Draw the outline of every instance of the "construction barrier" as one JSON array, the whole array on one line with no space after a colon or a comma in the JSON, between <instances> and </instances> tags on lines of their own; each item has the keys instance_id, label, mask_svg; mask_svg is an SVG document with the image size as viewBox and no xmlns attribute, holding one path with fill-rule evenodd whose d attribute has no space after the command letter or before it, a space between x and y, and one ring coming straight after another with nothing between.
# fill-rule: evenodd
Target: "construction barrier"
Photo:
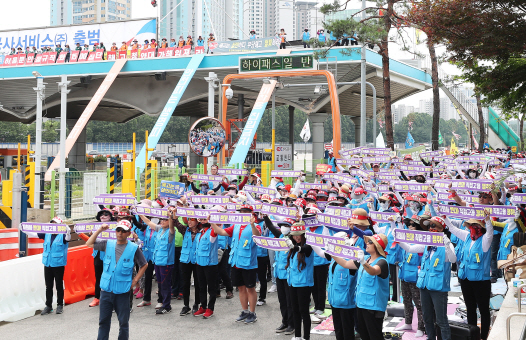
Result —
<instances>
[{"instance_id":1,"label":"construction barrier","mask_svg":"<svg viewBox=\"0 0 526 340\"><path fill-rule=\"evenodd\" d=\"M9 206L0 206L0 229L11 228L12 228L12 208Z\"/></svg>"},{"instance_id":2,"label":"construction barrier","mask_svg":"<svg viewBox=\"0 0 526 340\"><path fill-rule=\"evenodd\" d=\"M64 300L66 304L69 304L84 300L87 295L94 295L95 291L95 274L92 254L93 249L83 245L81 246L73 247L68 249L68 260L65 268L64 279L65 290L64 293Z\"/></svg>"},{"instance_id":3,"label":"construction barrier","mask_svg":"<svg viewBox=\"0 0 526 340\"><path fill-rule=\"evenodd\" d=\"M45 291L44 268L42 261L42 255L37 255L0 262L0 293L0 322L15 322L35 315L36 311L41 310L45 307ZM54 294L54 305L56 305L56 294Z\"/></svg>"},{"instance_id":4,"label":"construction barrier","mask_svg":"<svg viewBox=\"0 0 526 340\"><path fill-rule=\"evenodd\" d=\"M33 255L35 255L43 253L43 246L44 240L37 238L39 237L34 237L28 236L27 250L27 254L28 256Z\"/></svg>"},{"instance_id":5,"label":"construction barrier","mask_svg":"<svg viewBox=\"0 0 526 340\"><path fill-rule=\"evenodd\" d=\"M0 262L18 258L19 254L19 234L17 229L0 229Z\"/></svg>"}]
</instances>

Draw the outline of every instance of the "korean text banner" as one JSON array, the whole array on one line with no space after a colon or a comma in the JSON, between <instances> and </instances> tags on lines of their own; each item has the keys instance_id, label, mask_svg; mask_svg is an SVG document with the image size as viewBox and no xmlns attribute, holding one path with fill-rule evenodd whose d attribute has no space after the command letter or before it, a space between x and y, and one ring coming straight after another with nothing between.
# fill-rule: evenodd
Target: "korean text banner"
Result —
<instances>
[{"instance_id":1,"label":"korean text banner","mask_svg":"<svg viewBox=\"0 0 526 340\"><path fill-rule=\"evenodd\" d=\"M403 242L407 243L424 245L433 246L444 246L443 233L421 231L405 229L395 229L395 242Z\"/></svg>"},{"instance_id":2,"label":"korean text banner","mask_svg":"<svg viewBox=\"0 0 526 340\"><path fill-rule=\"evenodd\" d=\"M341 217L333 216L329 214L325 213L317 213L318 221L324 226L336 229L347 230L349 229L347 219L349 218L345 217Z\"/></svg>"},{"instance_id":3,"label":"korean text banner","mask_svg":"<svg viewBox=\"0 0 526 340\"><path fill-rule=\"evenodd\" d=\"M270 50L277 50L280 45L280 37L269 37L267 38L254 39L240 40L229 41L215 42L211 42L209 46L211 51L215 53L222 52L250 52Z\"/></svg>"},{"instance_id":4,"label":"korean text banner","mask_svg":"<svg viewBox=\"0 0 526 340\"><path fill-rule=\"evenodd\" d=\"M335 243L329 242L325 250L326 253L332 256L335 256L350 260L359 260L358 255L359 252L364 253L362 252L364 251L357 247L355 247L344 245L337 244Z\"/></svg>"},{"instance_id":5,"label":"korean text banner","mask_svg":"<svg viewBox=\"0 0 526 340\"><path fill-rule=\"evenodd\" d=\"M212 213L211 212L209 221L210 223L221 224L249 224L251 220L252 214L243 214L239 213L235 214L223 213Z\"/></svg>"},{"instance_id":6,"label":"korean text banner","mask_svg":"<svg viewBox=\"0 0 526 340\"><path fill-rule=\"evenodd\" d=\"M514 217L517 209L515 206L499 205L483 205L477 204L474 206L481 208L489 210L491 217L495 217L506 218Z\"/></svg>"},{"instance_id":7,"label":"korean text banner","mask_svg":"<svg viewBox=\"0 0 526 340\"><path fill-rule=\"evenodd\" d=\"M391 151L391 149L387 148L361 148L361 152L364 156L365 154L372 155L389 155L389 154Z\"/></svg>"},{"instance_id":8,"label":"korean text banner","mask_svg":"<svg viewBox=\"0 0 526 340\"><path fill-rule=\"evenodd\" d=\"M490 191L493 180L468 180L462 179L464 180L452 180L452 186L451 188L456 190L461 189L476 191Z\"/></svg>"},{"instance_id":9,"label":"korean text banner","mask_svg":"<svg viewBox=\"0 0 526 340\"><path fill-rule=\"evenodd\" d=\"M140 206L136 206L134 209L135 214L142 215L150 216L152 217L161 218L165 219L168 218L168 209L152 208Z\"/></svg>"},{"instance_id":10,"label":"korean text banner","mask_svg":"<svg viewBox=\"0 0 526 340\"><path fill-rule=\"evenodd\" d=\"M268 249L278 251L287 251L291 248L288 247L284 238L271 238L259 236L252 236L253 239L257 246Z\"/></svg>"},{"instance_id":11,"label":"korean text banner","mask_svg":"<svg viewBox=\"0 0 526 340\"><path fill-rule=\"evenodd\" d=\"M197 218L207 218L210 214L211 212L207 210L202 209L186 208L178 207L176 213L177 217Z\"/></svg>"},{"instance_id":12,"label":"korean text banner","mask_svg":"<svg viewBox=\"0 0 526 340\"><path fill-rule=\"evenodd\" d=\"M22 231L27 232L43 233L58 234L66 234L68 226L66 224L46 223L32 223L24 222L20 224Z\"/></svg>"},{"instance_id":13,"label":"korean text banner","mask_svg":"<svg viewBox=\"0 0 526 340\"><path fill-rule=\"evenodd\" d=\"M271 172L271 176L274 177L298 177L301 175L301 171L296 171L288 170L290 171L284 170L272 170Z\"/></svg>"},{"instance_id":14,"label":"korean text banner","mask_svg":"<svg viewBox=\"0 0 526 340\"><path fill-rule=\"evenodd\" d=\"M438 213L448 216L464 218L472 218L476 219L481 220L485 218L484 209L477 207L458 206L446 205L438 205Z\"/></svg>"},{"instance_id":15,"label":"korean text banner","mask_svg":"<svg viewBox=\"0 0 526 340\"><path fill-rule=\"evenodd\" d=\"M218 174L221 175L229 175L244 176L248 174L248 170L244 169L218 169Z\"/></svg>"},{"instance_id":16,"label":"korean text banner","mask_svg":"<svg viewBox=\"0 0 526 340\"><path fill-rule=\"evenodd\" d=\"M313 189L318 190L329 190L330 188L331 187L327 184L323 183L301 183L300 185L300 189L307 190Z\"/></svg>"},{"instance_id":17,"label":"korean text banner","mask_svg":"<svg viewBox=\"0 0 526 340\"><path fill-rule=\"evenodd\" d=\"M227 196L204 195L193 195L192 194L191 199L192 204L196 205L201 204L226 204L230 202L230 198Z\"/></svg>"},{"instance_id":18,"label":"korean text banner","mask_svg":"<svg viewBox=\"0 0 526 340\"><path fill-rule=\"evenodd\" d=\"M306 243L312 246L317 246L326 249L329 242L335 243L339 245L345 245L345 240L346 239L333 236L318 234L307 231L305 235L306 239Z\"/></svg>"},{"instance_id":19,"label":"korean text banner","mask_svg":"<svg viewBox=\"0 0 526 340\"><path fill-rule=\"evenodd\" d=\"M160 197L167 198L179 198L183 195L185 187L186 186L182 183L171 181L163 181L161 182L160 193Z\"/></svg>"},{"instance_id":20,"label":"korean text banner","mask_svg":"<svg viewBox=\"0 0 526 340\"><path fill-rule=\"evenodd\" d=\"M396 219L397 212L384 212L370 211L369 215L371 219L372 220L379 223L389 223L388 217L392 216L393 217Z\"/></svg>"},{"instance_id":21,"label":"korean text banner","mask_svg":"<svg viewBox=\"0 0 526 340\"><path fill-rule=\"evenodd\" d=\"M197 181L222 181L222 176L217 175L205 174L192 174L191 176L192 180Z\"/></svg>"},{"instance_id":22,"label":"korean text banner","mask_svg":"<svg viewBox=\"0 0 526 340\"><path fill-rule=\"evenodd\" d=\"M35 46L38 50L45 46L54 47L59 43L63 48L67 43L73 49L78 42L82 47L85 44L92 46L96 43L104 42L109 47L114 41L119 47L122 41L130 42L135 38L142 42L147 39L149 40L156 37L156 19L141 19L127 21L98 24L60 26L17 30L0 32L0 53L4 53L8 54L13 46L16 50L19 46L24 50L28 47Z\"/></svg>"},{"instance_id":23,"label":"korean text banner","mask_svg":"<svg viewBox=\"0 0 526 340\"><path fill-rule=\"evenodd\" d=\"M430 190L430 185L426 183L417 183L409 182L405 181L407 182L398 182L394 183L394 189L398 191L405 192L426 192Z\"/></svg>"},{"instance_id":24,"label":"korean text banner","mask_svg":"<svg viewBox=\"0 0 526 340\"><path fill-rule=\"evenodd\" d=\"M245 185L243 188L243 190L247 192L251 192L259 194L263 194L274 195L276 194L276 191L273 189L268 188L264 187L249 185Z\"/></svg>"},{"instance_id":25,"label":"korean text banner","mask_svg":"<svg viewBox=\"0 0 526 340\"><path fill-rule=\"evenodd\" d=\"M130 198L124 197L121 195L114 196L110 196L104 195L106 196L96 196L93 200L93 204L106 205L110 205L129 206L135 204L135 198Z\"/></svg>"},{"instance_id":26,"label":"korean text banner","mask_svg":"<svg viewBox=\"0 0 526 340\"><path fill-rule=\"evenodd\" d=\"M510 202L511 202L515 204L526 204L526 194L522 194L516 193L510 198Z\"/></svg>"},{"instance_id":27,"label":"korean text banner","mask_svg":"<svg viewBox=\"0 0 526 340\"><path fill-rule=\"evenodd\" d=\"M264 214L271 215L281 216L283 217L295 219L296 217L297 212L298 212L296 208L292 208L281 206L266 203L262 203L261 207L260 212Z\"/></svg>"},{"instance_id":28,"label":"korean text banner","mask_svg":"<svg viewBox=\"0 0 526 340\"><path fill-rule=\"evenodd\" d=\"M110 228L114 229L117 224L117 222L88 222L86 223L77 223L74 228L77 233L87 233L98 230L103 224L106 224L110 226Z\"/></svg>"},{"instance_id":29,"label":"korean text banner","mask_svg":"<svg viewBox=\"0 0 526 340\"><path fill-rule=\"evenodd\" d=\"M352 209L343 207L327 206L325 209L325 214L326 214L338 217L343 217L350 218L352 215Z\"/></svg>"}]
</instances>

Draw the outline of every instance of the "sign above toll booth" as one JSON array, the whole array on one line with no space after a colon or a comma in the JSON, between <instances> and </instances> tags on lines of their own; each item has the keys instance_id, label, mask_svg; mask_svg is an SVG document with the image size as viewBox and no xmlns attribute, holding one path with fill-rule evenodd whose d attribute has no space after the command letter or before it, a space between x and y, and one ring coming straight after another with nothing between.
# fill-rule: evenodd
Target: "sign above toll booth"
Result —
<instances>
[{"instance_id":1,"label":"sign above toll booth","mask_svg":"<svg viewBox=\"0 0 526 340\"><path fill-rule=\"evenodd\" d=\"M239 57L239 73L249 72L272 71L295 70L301 69L308 70L314 69L316 65L312 54L306 55L294 55L272 56L256 57L252 58L248 57Z\"/></svg>"}]
</instances>

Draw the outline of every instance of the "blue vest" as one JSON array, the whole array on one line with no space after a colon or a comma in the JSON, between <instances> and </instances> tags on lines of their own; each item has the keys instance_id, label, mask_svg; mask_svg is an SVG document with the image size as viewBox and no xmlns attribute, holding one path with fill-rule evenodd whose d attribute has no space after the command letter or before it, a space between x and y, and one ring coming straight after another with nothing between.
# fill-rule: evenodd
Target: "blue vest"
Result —
<instances>
[{"instance_id":1,"label":"blue vest","mask_svg":"<svg viewBox=\"0 0 526 340\"><path fill-rule=\"evenodd\" d=\"M185 263L190 263L195 264L196 262L196 248L197 242L196 240L198 236L197 234L192 242L192 234L188 227L184 235L182 248L181 251L180 262Z\"/></svg>"},{"instance_id":2,"label":"blue vest","mask_svg":"<svg viewBox=\"0 0 526 340\"><path fill-rule=\"evenodd\" d=\"M399 263L400 270L399 271L399 276L401 280L407 282L416 283L418 276L418 268L421 263L421 256L415 253L409 253L402 250L402 259Z\"/></svg>"},{"instance_id":3,"label":"blue vest","mask_svg":"<svg viewBox=\"0 0 526 340\"><path fill-rule=\"evenodd\" d=\"M450 291L451 263L446 261L445 247L438 247L431 257L429 247L426 248L422 257L421 267L418 274L417 287L421 289L427 289L433 291L437 291L446 292Z\"/></svg>"},{"instance_id":4,"label":"blue vest","mask_svg":"<svg viewBox=\"0 0 526 340\"><path fill-rule=\"evenodd\" d=\"M100 257L99 257L102 261L104 260L105 252L96 250L93 250L92 255L93 258L95 258L100 251Z\"/></svg>"},{"instance_id":5,"label":"blue vest","mask_svg":"<svg viewBox=\"0 0 526 340\"><path fill-rule=\"evenodd\" d=\"M135 226L133 226L132 229L132 231L136 233L138 235L139 241L140 239L143 243L144 242L145 234L145 233Z\"/></svg>"},{"instance_id":6,"label":"blue vest","mask_svg":"<svg viewBox=\"0 0 526 340\"><path fill-rule=\"evenodd\" d=\"M325 34L319 34L318 37L319 41L325 42L326 41L326 37Z\"/></svg>"},{"instance_id":7,"label":"blue vest","mask_svg":"<svg viewBox=\"0 0 526 340\"><path fill-rule=\"evenodd\" d=\"M155 265L160 266L174 265L175 253L175 246L174 242L169 242L170 231L168 228L163 231L163 230L158 231L157 236L155 247L152 260Z\"/></svg>"},{"instance_id":8,"label":"blue vest","mask_svg":"<svg viewBox=\"0 0 526 340\"><path fill-rule=\"evenodd\" d=\"M508 229L508 224L507 224L503 231L500 241L500 245L497 257L497 260L507 260L507 256L511 253L511 247L513 244L513 235L518 232L519 232L519 230L518 225L514 230L510 231Z\"/></svg>"},{"instance_id":9,"label":"blue vest","mask_svg":"<svg viewBox=\"0 0 526 340\"><path fill-rule=\"evenodd\" d=\"M230 245L231 241L231 237L225 236L217 236L218 248L221 249L227 249ZM224 224L222 225L223 229L224 229L230 226L231 225Z\"/></svg>"},{"instance_id":10,"label":"blue vest","mask_svg":"<svg viewBox=\"0 0 526 340\"><path fill-rule=\"evenodd\" d=\"M361 208L367 211L367 213L369 213L369 209L367 205L367 202L365 202L365 198L359 203L356 199L352 199L351 202L347 207L352 208L350 209L354 210L358 208Z\"/></svg>"},{"instance_id":11,"label":"blue vest","mask_svg":"<svg viewBox=\"0 0 526 340\"><path fill-rule=\"evenodd\" d=\"M314 253L314 266L317 266L326 265L330 263L325 257L323 258L318 255L319 254ZM322 226L318 226L314 231L315 234L319 234L319 235L323 233L323 228ZM309 228L309 231L311 231L311 228Z\"/></svg>"},{"instance_id":12,"label":"blue vest","mask_svg":"<svg viewBox=\"0 0 526 340\"><path fill-rule=\"evenodd\" d=\"M387 278L383 279L378 276L373 276L366 272L362 265L358 271L356 293L356 303L357 307L364 309L381 311L385 312L389 296L389 275ZM370 266L374 266L380 260L386 258L380 257L370 263Z\"/></svg>"},{"instance_id":13,"label":"blue vest","mask_svg":"<svg viewBox=\"0 0 526 340\"><path fill-rule=\"evenodd\" d=\"M239 235L241 225L236 224L233 229L231 250L229 260L229 264L238 268L243 269L254 269L258 267L257 262L257 246L255 242L253 242L252 237L253 235L251 226L247 225L242 232L240 238Z\"/></svg>"},{"instance_id":14,"label":"blue vest","mask_svg":"<svg viewBox=\"0 0 526 340\"><path fill-rule=\"evenodd\" d=\"M157 236L157 231L155 231L155 229L151 229L149 225L145 231L145 232L142 251L147 262L151 260L153 261L153 256L156 244ZM150 236L152 230L153 230L153 233L151 237Z\"/></svg>"},{"instance_id":15,"label":"blue vest","mask_svg":"<svg viewBox=\"0 0 526 340\"><path fill-rule=\"evenodd\" d=\"M204 234L200 235L196 235L196 246L197 264L200 266L212 266L218 264L218 244L217 240L211 244L210 237L212 229L213 228L209 228Z\"/></svg>"},{"instance_id":16,"label":"blue vest","mask_svg":"<svg viewBox=\"0 0 526 340\"><path fill-rule=\"evenodd\" d=\"M309 257L305 257L306 268L301 269L303 270L298 269L297 252L290 258L290 263L287 269L288 275L287 279L289 286L294 287L312 287L314 284L314 273L313 275L314 267L314 251L312 251Z\"/></svg>"},{"instance_id":17,"label":"blue vest","mask_svg":"<svg viewBox=\"0 0 526 340\"><path fill-rule=\"evenodd\" d=\"M483 252L482 247L482 243L483 237L479 237L476 241L472 241L471 237L468 236L464 242L464 245L462 251L462 258L459 267L458 275L459 279L466 279L472 281L477 281L490 280L490 266L491 256L490 251ZM474 242L473 246L470 245Z\"/></svg>"},{"instance_id":18,"label":"blue vest","mask_svg":"<svg viewBox=\"0 0 526 340\"><path fill-rule=\"evenodd\" d=\"M396 264L396 262L401 262L403 258L403 249L397 243L393 248L394 238L394 231L390 231L391 227L390 223L387 224L385 234L387 235L388 243L385 250L387 254L386 259L388 263L392 265ZM379 225L382 226L383 222Z\"/></svg>"},{"instance_id":19,"label":"blue vest","mask_svg":"<svg viewBox=\"0 0 526 340\"><path fill-rule=\"evenodd\" d=\"M328 282L328 300L331 306L337 308L349 309L357 307L355 299L357 276L355 275L351 275L349 270L337 264L332 260L329 267ZM333 271L333 265L335 265L334 272Z\"/></svg>"},{"instance_id":20,"label":"blue vest","mask_svg":"<svg viewBox=\"0 0 526 340\"><path fill-rule=\"evenodd\" d=\"M132 242L128 241L125 249L118 262L115 261L115 256L116 240L107 240L106 247L103 271L100 282L100 288L105 291L117 294L129 293L133 277L134 257L135 253L138 248L138 246Z\"/></svg>"},{"instance_id":21,"label":"blue vest","mask_svg":"<svg viewBox=\"0 0 526 340\"><path fill-rule=\"evenodd\" d=\"M274 267L274 277L283 280L287 279L288 275L286 267L287 263L287 261L288 251L275 251L275 260L273 265ZM283 238L287 237L282 234L279 238Z\"/></svg>"},{"instance_id":22,"label":"blue vest","mask_svg":"<svg viewBox=\"0 0 526 340\"><path fill-rule=\"evenodd\" d=\"M307 41L310 40L310 33L308 32L304 32L302 35L302 39L303 41Z\"/></svg>"},{"instance_id":23,"label":"blue vest","mask_svg":"<svg viewBox=\"0 0 526 340\"><path fill-rule=\"evenodd\" d=\"M43 246L44 249L42 257L42 263L47 267L57 267L66 266L67 262L68 244L64 244L64 234L57 234L53 242L51 242L51 234L46 234Z\"/></svg>"},{"instance_id":24,"label":"blue vest","mask_svg":"<svg viewBox=\"0 0 526 340\"><path fill-rule=\"evenodd\" d=\"M265 248L261 247L257 247L257 257L264 257L268 256L268 250ZM264 221L260 221L262 222L256 223L261 227L262 235L260 236L269 237L269 231L264 225Z\"/></svg>"}]
</instances>

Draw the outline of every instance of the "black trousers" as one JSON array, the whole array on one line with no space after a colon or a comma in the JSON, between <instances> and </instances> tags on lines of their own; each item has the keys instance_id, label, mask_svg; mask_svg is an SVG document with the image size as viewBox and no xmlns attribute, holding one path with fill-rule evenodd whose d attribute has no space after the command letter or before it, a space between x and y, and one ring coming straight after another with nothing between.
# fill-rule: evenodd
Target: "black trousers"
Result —
<instances>
[{"instance_id":1,"label":"black trousers","mask_svg":"<svg viewBox=\"0 0 526 340\"><path fill-rule=\"evenodd\" d=\"M218 267L218 265L206 266L202 266L196 265L196 270L198 278L199 284L199 293L201 305L204 309L209 309L213 311L214 309L216 298L216 291ZM208 304L207 301L207 292L209 296Z\"/></svg>"},{"instance_id":2,"label":"black trousers","mask_svg":"<svg viewBox=\"0 0 526 340\"><path fill-rule=\"evenodd\" d=\"M310 331L311 323L309 311L309 300L311 292L311 287L290 287L292 308L293 310L293 314L295 333L295 337L301 337L301 326L303 320L303 336L305 340L310 340Z\"/></svg>"},{"instance_id":3,"label":"black trousers","mask_svg":"<svg viewBox=\"0 0 526 340\"><path fill-rule=\"evenodd\" d=\"M327 286L326 288L328 274L329 264L326 265L314 266L314 285L312 288L312 294L314 301L315 306L314 306L316 310L324 311L325 307L326 297L326 292Z\"/></svg>"},{"instance_id":4,"label":"black trousers","mask_svg":"<svg viewBox=\"0 0 526 340\"><path fill-rule=\"evenodd\" d=\"M362 340L384 340L382 329L384 316L384 312L369 310L365 309L357 308L357 313L359 324L359 333Z\"/></svg>"},{"instance_id":5,"label":"black trousers","mask_svg":"<svg viewBox=\"0 0 526 340\"><path fill-rule=\"evenodd\" d=\"M231 266L228 263L230 248L228 248L223 250L223 255L218 265L217 288L217 294L220 294L220 279L226 287L226 292L233 292L232 281L230 275L230 270Z\"/></svg>"},{"instance_id":6,"label":"black trousers","mask_svg":"<svg viewBox=\"0 0 526 340\"><path fill-rule=\"evenodd\" d=\"M288 284L286 279L282 279L276 278L276 284L277 288L278 300L280 305L280 309L282 317L282 323L289 327L294 327L293 311L292 306L290 287Z\"/></svg>"},{"instance_id":7,"label":"black trousers","mask_svg":"<svg viewBox=\"0 0 526 340\"><path fill-rule=\"evenodd\" d=\"M355 309L345 309L332 307L333 325L334 325L336 340L355 340L354 322L354 313Z\"/></svg>"},{"instance_id":8,"label":"black trousers","mask_svg":"<svg viewBox=\"0 0 526 340\"><path fill-rule=\"evenodd\" d=\"M459 279L467 311L467 320L468 324L477 326L477 314L476 310L478 306L481 317L481 339L486 340L489 334L490 322L490 316L489 303L491 295L491 280L479 281L460 280Z\"/></svg>"},{"instance_id":9,"label":"black trousers","mask_svg":"<svg viewBox=\"0 0 526 340\"><path fill-rule=\"evenodd\" d=\"M189 306L190 290L192 273L194 278L194 295L195 297L194 304L200 305L199 285L199 281L198 276L196 270L196 264L186 263L180 263L183 276L183 297L185 306Z\"/></svg>"},{"instance_id":10,"label":"black trousers","mask_svg":"<svg viewBox=\"0 0 526 340\"><path fill-rule=\"evenodd\" d=\"M145 272L145 280L144 293L143 300L146 301L150 302L151 300L152 284L154 268L155 267L152 261L148 261L148 266ZM162 301L157 301L160 302Z\"/></svg>"},{"instance_id":11,"label":"black trousers","mask_svg":"<svg viewBox=\"0 0 526 340\"><path fill-rule=\"evenodd\" d=\"M182 294L182 274L180 266L180 260L181 251L182 247L175 247L175 251L174 266L172 270L171 283L171 292L172 296L177 297L181 292Z\"/></svg>"},{"instance_id":12,"label":"black trousers","mask_svg":"<svg viewBox=\"0 0 526 340\"><path fill-rule=\"evenodd\" d=\"M95 285L95 298L100 299L100 293L101 291L100 286L100 282L101 276L103 272L103 266L102 264L98 265L96 260L94 264L95 276L95 280L96 278ZM100 261L99 261L99 262L103 263Z\"/></svg>"},{"instance_id":13,"label":"black trousers","mask_svg":"<svg viewBox=\"0 0 526 340\"><path fill-rule=\"evenodd\" d=\"M57 305L64 305L64 291L63 278L64 274L65 266L58 267L44 267L44 271L46 290L46 306L52 307L53 295L53 285L55 285L57 293Z\"/></svg>"},{"instance_id":14,"label":"black trousers","mask_svg":"<svg viewBox=\"0 0 526 340\"><path fill-rule=\"evenodd\" d=\"M286 43L280 43L280 49L286 49Z\"/></svg>"},{"instance_id":15,"label":"black trousers","mask_svg":"<svg viewBox=\"0 0 526 340\"><path fill-rule=\"evenodd\" d=\"M264 256L266 257L257 257L258 265L257 272L260 285L259 299L261 300L265 300L266 298L268 285L267 284L267 268L270 261L268 256Z\"/></svg>"},{"instance_id":16,"label":"black trousers","mask_svg":"<svg viewBox=\"0 0 526 340\"><path fill-rule=\"evenodd\" d=\"M392 289L393 293L392 294L391 301L398 301L398 266L394 264L389 264L389 271L390 279L392 283Z\"/></svg>"}]
</instances>

